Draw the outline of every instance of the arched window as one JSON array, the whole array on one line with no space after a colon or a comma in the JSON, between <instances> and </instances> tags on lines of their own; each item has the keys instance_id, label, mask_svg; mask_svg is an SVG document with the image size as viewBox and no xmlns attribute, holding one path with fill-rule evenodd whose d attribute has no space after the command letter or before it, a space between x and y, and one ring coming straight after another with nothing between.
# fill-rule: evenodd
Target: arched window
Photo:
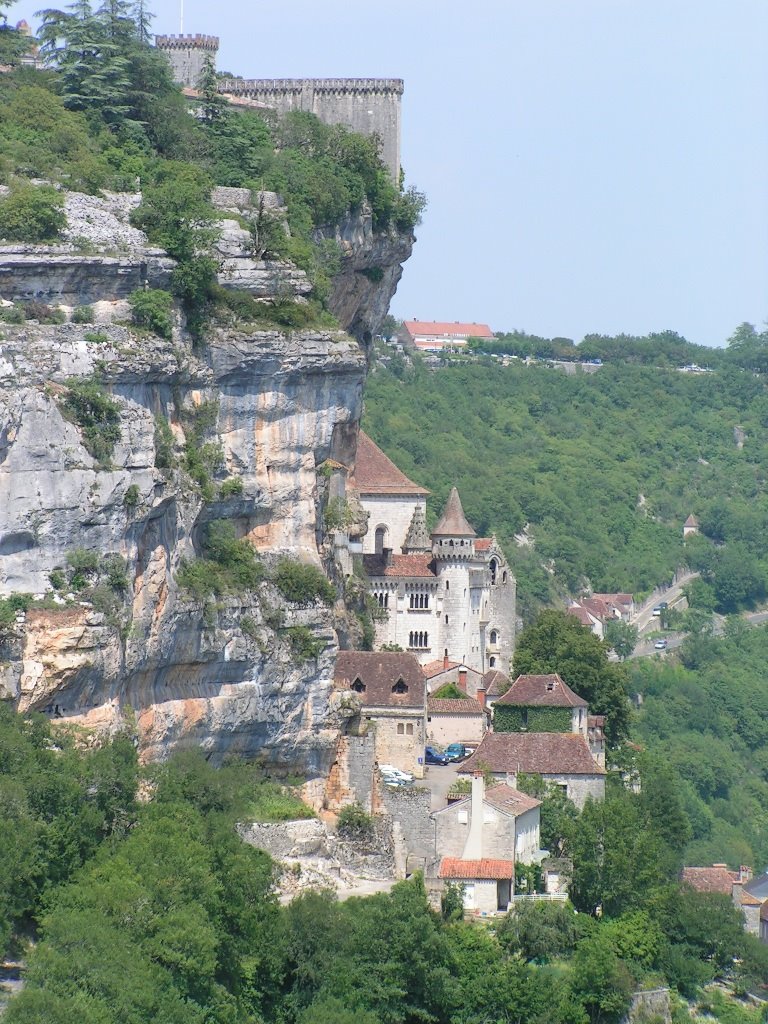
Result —
<instances>
[{"instance_id":1,"label":"arched window","mask_svg":"<svg viewBox=\"0 0 768 1024\"><path fill-rule=\"evenodd\" d=\"M376 528L375 535L375 555L382 555L386 544L388 531L386 526L381 525Z\"/></svg>"},{"instance_id":2,"label":"arched window","mask_svg":"<svg viewBox=\"0 0 768 1024\"><path fill-rule=\"evenodd\" d=\"M496 664L496 658L492 655L489 659L489 667L494 668Z\"/></svg>"},{"instance_id":3,"label":"arched window","mask_svg":"<svg viewBox=\"0 0 768 1024\"><path fill-rule=\"evenodd\" d=\"M366 686L358 676L352 684L351 689L356 692L363 694L366 690Z\"/></svg>"},{"instance_id":4,"label":"arched window","mask_svg":"<svg viewBox=\"0 0 768 1024\"><path fill-rule=\"evenodd\" d=\"M507 571L504 571L502 575L502 583L506 585L508 577Z\"/></svg>"},{"instance_id":5,"label":"arched window","mask_svg":"<svg viewBox=\"0 0 768 1024\"><path fill-rule=\"evenodd\" d=\"M491 630L489 640L491 645L496 645L498 642L498 631L494 629Z\"/></svg>"},{"instance_id":6,"label":"arched window","mask_svg":"<svg viewBox=\"0 0 768 1024\"><path fill-rule=\"evenodd\" d=\"M490 564L491 584L495 586L497 579L498 564L495 558L490 560Z\"/></svg>"}]
</instances>

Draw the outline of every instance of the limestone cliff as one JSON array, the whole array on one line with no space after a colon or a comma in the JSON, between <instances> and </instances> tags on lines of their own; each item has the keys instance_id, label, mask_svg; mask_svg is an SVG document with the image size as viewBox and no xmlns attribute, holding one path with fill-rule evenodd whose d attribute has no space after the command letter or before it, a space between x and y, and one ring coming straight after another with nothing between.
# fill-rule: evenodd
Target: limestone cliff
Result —
<instances>
[{"instance_id":1,"label":"limestone cliff","mask_svg":"<svg viewBox=\"0 0 768 1024\"><path fill-rule=\"evenodd\" d=\"M341 330L280 331L216 327L194 348L178 315L170 341L127 327L124 297L143 279L161 282L171 263L134 234L108 244L94 231L85 255L81 238L65 245L0 250L0 298L4 301L32 298L58 304L92 303L97 324L0 324L0 597L20 592L46 598L28 610L0 644L0 692L22 709L34 708L67 720L106 728L133 719L144 758L160 758L179 745L200 745L216 757L233 750L321 776L327 771L339 729L329 685L336 648L336 611L319 605L292 606L267 582L247 597L223 596L215 602L196 600L176 584L179 565L200 553L206 523L226 519L268 560L282 552L319 565L318 468L329 458L348 465L354 458L366 359L360 342L386 310L412 239L374 235L364 216L338 229L345 255L330 300L342 326L356 333L358 340ZM120 608L110 613L73 594L51 594L51 578L77 549L122 556L126 565L126 586ZM67 380L95 376L119 405L119 437L106 467L89 454L81 428L66 414ZM307 279L291 265L252 259L245 247L237 221L224 222L221 281L264 298L272 287L303 295ZM204 496L181 465L184 445L203 443L192 427L201 409L206 415L205 443L216 448L215 491ZM67 197L70 226L81 215L79 230L114 219L125 227L126 202L107 198L107 210L96 217L89 197ZM323 652L300 663L286 638L286 626L305 625L322 644ZM177 458L157 457L161 446L171 444ZM221 493L220 482L237 477L238 487Z\"/></svg>"}]
</instances>

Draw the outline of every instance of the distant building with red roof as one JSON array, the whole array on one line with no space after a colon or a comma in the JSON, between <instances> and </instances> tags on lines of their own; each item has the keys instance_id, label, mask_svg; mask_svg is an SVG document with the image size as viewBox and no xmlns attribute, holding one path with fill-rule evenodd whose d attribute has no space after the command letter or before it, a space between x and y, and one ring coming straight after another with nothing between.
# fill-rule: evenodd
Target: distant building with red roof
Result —
<instances>
[{"instance_id":1,"label":"distant building with red roof","mask_svg":"<svg viewBox=\"0 0 768 1024\"><path fill-rule=\"evenodd\" d=\"M493 340L495 336L487 324L409 320L403 321L405 336L402 340L419 350L437 352L447 349L465 347L469 338L479 338Z\"/></svg>"}]
</instances>

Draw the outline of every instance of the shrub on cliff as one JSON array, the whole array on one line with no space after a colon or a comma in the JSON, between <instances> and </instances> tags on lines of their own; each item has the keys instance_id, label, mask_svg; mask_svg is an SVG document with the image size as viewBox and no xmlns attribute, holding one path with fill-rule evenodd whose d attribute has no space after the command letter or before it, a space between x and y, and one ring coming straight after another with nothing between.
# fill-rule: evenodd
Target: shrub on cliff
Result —
<instances>
[{"instance_id":1,"label":"shrub on cliff","mask_svg":"<svg viewBox=\"0 0 768 1024\"><path fill-rule=\"evenodd\" d=\"M323 603L330 605L337 599L335 590L321 570L310 564L301 563L288 558L281 558L271 575L272 582L289 601L300 603L310 603L319 598Z\"/></svg>"},{"instance_id":2,"label":"shrub on cliff","mask_svg":"<svg viewBox=\"0 0 768 1024\"><path fill-rule=\"evenodd\" d=\"M170 339L172 335L172 312L173 298L171 294L159 289L149 289L134 291L129 297L133 325L146 328L163 338Z\"/></svg>"},{"instance_id":3,"label":"shrub on cliff","mask_svg":"<svg viewBox=\"0 0 768 1024\"><path fill-rule=\"evenodd\" d=\"M219 595L228 592L242 592L255 589L264 577L264 568L253 548L247 540L237 538L232 523L219 520L208 524L203 543L203 558L190 562L183 562L177 575L177 581L181 587L189 591L200 600L213 593Z\"/></svg>"},{"instance_id":4,"label":"shrub on cliff","mask_svg":"<svg viewBox=\"0 0 768 1024\"><path fill-rule=\"evenodd\" d=\"M36 186L26 183L16 183L11 186L9 194L0 200L0 239L11 241L30 243L46 242L57 239L66 225L63 196L50 186Z\"/></svg>"},{"instance_id":5,"label":"shrub on cliff","mask_svg":"<svg viewBox=\"0 0 768 1024\"><path fill-rule=\"evenodd\" d=\"M98 381L92 378L81 379L73 378L67 382L67 392L62 402L62 410L65 416L80 427L84 446L102 466L108 462L121 435L119 406L112 400Z\"/></svg>"}]
</instances>

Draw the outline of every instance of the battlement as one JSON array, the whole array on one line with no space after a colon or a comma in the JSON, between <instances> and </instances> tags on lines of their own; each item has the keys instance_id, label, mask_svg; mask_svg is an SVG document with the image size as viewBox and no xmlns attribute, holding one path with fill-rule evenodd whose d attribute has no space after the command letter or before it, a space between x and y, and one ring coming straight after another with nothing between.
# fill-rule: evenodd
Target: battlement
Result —
<instances>
[{"instance_id":1,"label":"battlement","mask_svg":"<svg viewBox=\"0 0 768 1024\"><path fill-rule=\"evenodd\" d=\"M219 91L224 94L240 96L261 96L269 94L279 94L288 92L299 93L309 90L315 93L344 94L352 93L393 94L401 96L404 90L403 79L378 79L368 78L346 79L342 78L322 79L247 79L231 78L220 80L218 87Z\"/></svg>"},{"instance_id":2,"label":"battlement","mask_svg":"<svg viewBox=\"0 0 768 1024\"><path fill-rule=\"evenodd\" d=\"M155 37L156 46L161 49L198 49L214 53L218 51L220 42L219 37L199 34L177 35L159 35Z\"/></svg>"}]
</instances>

